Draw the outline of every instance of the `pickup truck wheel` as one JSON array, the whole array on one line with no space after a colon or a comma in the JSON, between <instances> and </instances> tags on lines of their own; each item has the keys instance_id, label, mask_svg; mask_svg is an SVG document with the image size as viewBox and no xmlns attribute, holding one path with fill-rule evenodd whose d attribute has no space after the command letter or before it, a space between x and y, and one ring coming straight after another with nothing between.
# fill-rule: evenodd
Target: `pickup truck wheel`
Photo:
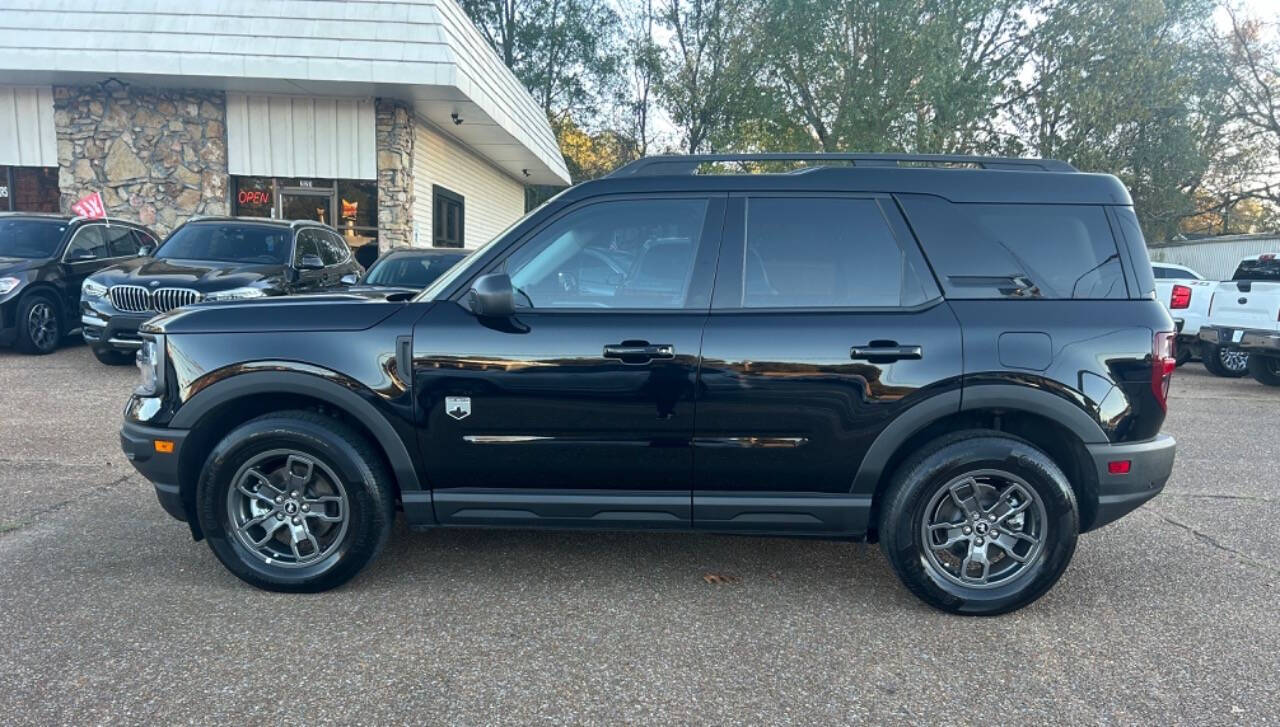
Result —
<instances>
[{"instance_id":1,"label":"pickup truck wheel","mask_svg":"<svg viewBox=\"0 0 1280 727\"><path fill-rule=\"evenodd\" d=\"M949 435L926 445L898 468L883 498L879 519L881 546L896 573L909 590L928 604L942 610L965 615L994 615L1016 610L1038 599L1054 585L1069 563L1075 548L1079 525L1076 499L1064 473L1046 454L1029 443L1001 432L980 430Z\"/></svg>"},{"instance_id":2,"label":"pickup truck wheel","mask_svg":"<svg viewBox=\"0 0 1280 727\"><path fill-rule=\"evenodd\" d=\"M1202 359L1206 369L1216 376L1228 378L1237 378L1245 376L1249 373L1248 363L1249 355L1241 350L1214 344L1205 344Z\"/></svg>"},{"instance_id":3,"label":"pickup truck wheel","mask_svg":"<svg viewBox=\"0 0 1280 727\"><path fill-rule=\"evenodd\" d=\"M1280 357L1251 355L1248 360L1248 371L1258 382L1268 386L1280 386Z\"/></svg>"},{"instance_id":4,"label":"pickup truck wheel","mask_svg":"<svg viewBox=\"0 0 1280 727\"><path fill-rule=\"evenodd\" d=\"M386 541L394 517L391 477L370 443L356 431L336 420L307 411L291 411L259 417L234 429L218 443L207 460L196 492L199 521L214 554L235 575L258 588L289 592L317 592L336 587L352 578L378 553Z\"/></svg>"}]
</instances>

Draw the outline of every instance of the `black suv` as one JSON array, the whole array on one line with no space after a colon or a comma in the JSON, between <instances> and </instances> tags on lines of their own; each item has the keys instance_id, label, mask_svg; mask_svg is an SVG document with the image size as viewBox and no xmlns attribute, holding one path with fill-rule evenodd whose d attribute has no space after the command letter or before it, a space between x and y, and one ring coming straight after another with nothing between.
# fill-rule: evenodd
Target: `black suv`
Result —
<instances>
[{"instance_id":1,"label":"black suv","mask_svg":"<svg viewBox=\"0 0 1280 727\"><path fill-rule=\"evenodd\" d=\"M408 302L357 294L191 308L154 319L145 326L141 384L127 405L121 444L136 468L153 482L161 503L242 580L275 591L319 591L347 581L380 551L399 507L412 527L535 527L688 531L876 540L910 591L937 608L988 615L1018 608L1045 594L1067 567L1080 533L1110 523L1159 493L1171 473L1175 442L1160 433L1173 364L1173 321L1155 297L1151 266L1127 190L1114 177L1079 173L1062 162L992 158L802 155L647 158L563 193L479 250ZM712 174L729 162L810 162L791 173Z\"/></svg>"},{"instance_id":2,"label":"black suv","mask_svg":"<svg viewBox=\"0 0 1280 727\"><path fill-rule=\"evenodd\" d=\"M20 213L0 213L0 345L14 345L24 353L45 354L54 351L67 333L78 327L77 314L81 283L90 274L122 260L134 258L155 246L155 235L145 227L116 220L107 221L57 215Z\"/></svg>"},{"instance_id":3,"label":"black suv","mask_svg":"<svg viewBox=\"0 0 1280 727\"><path fill-rule=\"evenodd\" d=\"M197 217L178 227L150 257L131 260L101 271L85 280L80 297L82 334L100 362L117 365L130 363L141 342L137 328L156 314L202 301L239 300L325 290L343 285L343 277L364 272L339 234L332 228L313 221L283 221L259 218Z\"/></svg>"}]
</instances>

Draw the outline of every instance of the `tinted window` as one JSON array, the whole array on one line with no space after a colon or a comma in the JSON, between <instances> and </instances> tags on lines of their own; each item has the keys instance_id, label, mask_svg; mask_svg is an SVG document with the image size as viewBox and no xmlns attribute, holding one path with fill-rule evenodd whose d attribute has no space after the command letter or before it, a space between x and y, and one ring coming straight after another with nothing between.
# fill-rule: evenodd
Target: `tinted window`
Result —
<instances>
[{"instance_id":1,"label":"tinted window","mask_svg":"<svg viewBox=\"0 0 1280 727\"><path fill-rule=\"evenodd\" d=\"M1259 281L1280 282L1280 259L1273 255L1265 255L1256 260L1247 260L1241 261L1232 277L1232 281Z\"/></svg>"},{"instance_id":2,"label":"tinted window","mask_svg":"<svg viewBox=\"0 0 1280 727\"><path fill-rule=\"evenodd\" d=\"M396 255L385 258L373 265L368 272L363 282L372 285L399 286L417 288L424 288L464 257L463 255L441 254L431 255Z\"/></svg>"},{"instance_id":3,"label":"tinted window","mask_svg":"<svg viewBox=\"0 0 1280 727\"><path fill-rule=\"evenodd\" d=\"M304 257L311 256L319 257L323 262L323 257L321 253L320 235L318 231L311 229L305 229L298 232L296 247L294 255L294 263L301 263Z\"/></svg>"},{"instance_id":4,"label":"tinted window","mask_svg":"<svg viewBox=\"0 0 1280 727\"><path fill-rule=\"evenodd\" d=\"M58 220L0 219L0 257L11 257L36 259L53 257L67 229L67 223Z\"/></svg>"},{"instance_id":5,"label":"tinted window","mask_svg":"<svg viewBox=\"0 0 1280 727\"><path fill-rule=\"evenodd\" d=\"M926 296L875 201L862 199L812 198L752 198L748 204L743 270L743 306L768 308L849 307L893 307L923 302Z\"/></svg>"},{"instance_id":6,"label":"tinted window","mask_svg":"<svg viewBox=\"0 0 1280 727\"><path fill-rule=\"evenodd\" d=\"M133 233L140 248L145 246L153 252L158 246L157 241L150 235L139 230L134 230Z\"/></svg>"},{"instance_id":7,"label":"tinted window","mask_svg":"<svg viewBox=\"0 0 1280 727\"><path fill-rule=\"evenodd\" d=\"M101 225L88 225L77 230L64 255L64 259L69 261L99 259L111 257Z\"/></svg>"},{"instance_id":8,"label":"tinted window","mask_svg":"<svg viewBox=\"0 0 1280 727\"><path fill-rule=\"evenodd\" d=\"M290 231L286 228L273 226L233 223L197 223L182 226L171 235L155 254L155 258L220 261L253 264L283 264L287 261L290 247Z\"/></svg>"},{"instance_id":9,"label":"tinted window","mask_svg":"<svg viewBox=\"0 0 1280 727\"><path fill-rule=\"evenodd\" d=\"M140 247L132 229L117 226L104 228L106 238L111 257L136 256Z\"/></svg>"},{"instance_id":10,"label":"tinted window","mask_svg":"<svg viewBox=\"0 0 1280 727\"><path fill-rule=\"evenodd\" d=\"M318 242L320 249L320 255L326 266L337 265L346 261L350 254L349 247L335 234L327 231L320 235Z\"/></svg>"},{"instance_id":11,"label":"tinted window","mask_svg":"<svg viewBox=\"0 0 1280 727\"><path fill-rule=\"evenodd\" d=\"M1128 292L1118 251L1103 209L1094 205L953 204L936 197L904 195L900 200L915 231L949 298L984 298L995 297L1069 299L1127 298Z\"/></svg>"},{"instance_id":12,"label":"tinted window","mask_svg":"<svg viewBox=\"0 0 1280 727\"><path fill-rule=\"evenodd\" d=\"M506 268L517 291L517 305L535 308L642 308L667 309L683 307L688 292L707 203L703 200L629 200L595 204L573 211L531 238L506 260Z\"/></svg>"}]
</instances>

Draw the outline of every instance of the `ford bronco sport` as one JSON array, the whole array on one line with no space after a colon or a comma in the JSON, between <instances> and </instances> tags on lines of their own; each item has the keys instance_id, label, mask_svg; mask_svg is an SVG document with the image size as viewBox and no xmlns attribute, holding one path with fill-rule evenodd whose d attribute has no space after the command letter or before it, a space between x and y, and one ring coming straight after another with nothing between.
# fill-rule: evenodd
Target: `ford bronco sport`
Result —
<instances>
[{"instance_id":1,"label":"ford bronco sport","mask_svg":"<svg viewBox=\"0 0 1280 727\"><path fill-rule=\"evenodd\" d=\"M1085 174L1056 161L975 157L786 154L647 158L566 191L482 247L419 294L352 293L200 304L163 314L144 325L140 385L127 404L121 444L136 468L154 483L160 502L238 576L258 588L318 592L348 581L380 551L398 508L412 527L537 527L690 531L877 541L906 588L934 607L972 615L1016 610L1045 593L1066 569L1080 534L1112 522L1159 493L1171 473L1175 442L1160 433L1174 361L1174 323L1155 296L1152 269L1127 190L1112 176ZM738 165L795 162L809 166L784 173L741 173Z\"/></svg>"}]
</instances>

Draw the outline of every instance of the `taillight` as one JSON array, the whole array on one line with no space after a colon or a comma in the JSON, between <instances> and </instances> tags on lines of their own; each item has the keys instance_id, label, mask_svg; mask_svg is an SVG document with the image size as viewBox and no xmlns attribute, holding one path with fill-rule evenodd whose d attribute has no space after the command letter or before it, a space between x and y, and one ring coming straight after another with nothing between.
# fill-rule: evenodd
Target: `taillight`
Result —
<instances>
[{"instance_id":1,"label":"taillight","mask_svg":"<svg viewBox=\"0 0 1280 727\"><path fill-rule=\"evenodd\" d=\"M1173 285L1170 303L1170 309L1185 309L1189 308L1192 294L1192 288L1182 285Z\"/></svg>"},{"instance_id":2,"label":"taillight","mask_svg":"<svg viewBox=\"0 0 1280 727\"><path fill-rule=\"evenodd\" d=\"M1172 375L1176 367L1175 332L1156 332L1153 341L1151 384L1153 393L1157 401L1163 410L1167 411L1167 401Z\"/></svg>"}]
</instances>

